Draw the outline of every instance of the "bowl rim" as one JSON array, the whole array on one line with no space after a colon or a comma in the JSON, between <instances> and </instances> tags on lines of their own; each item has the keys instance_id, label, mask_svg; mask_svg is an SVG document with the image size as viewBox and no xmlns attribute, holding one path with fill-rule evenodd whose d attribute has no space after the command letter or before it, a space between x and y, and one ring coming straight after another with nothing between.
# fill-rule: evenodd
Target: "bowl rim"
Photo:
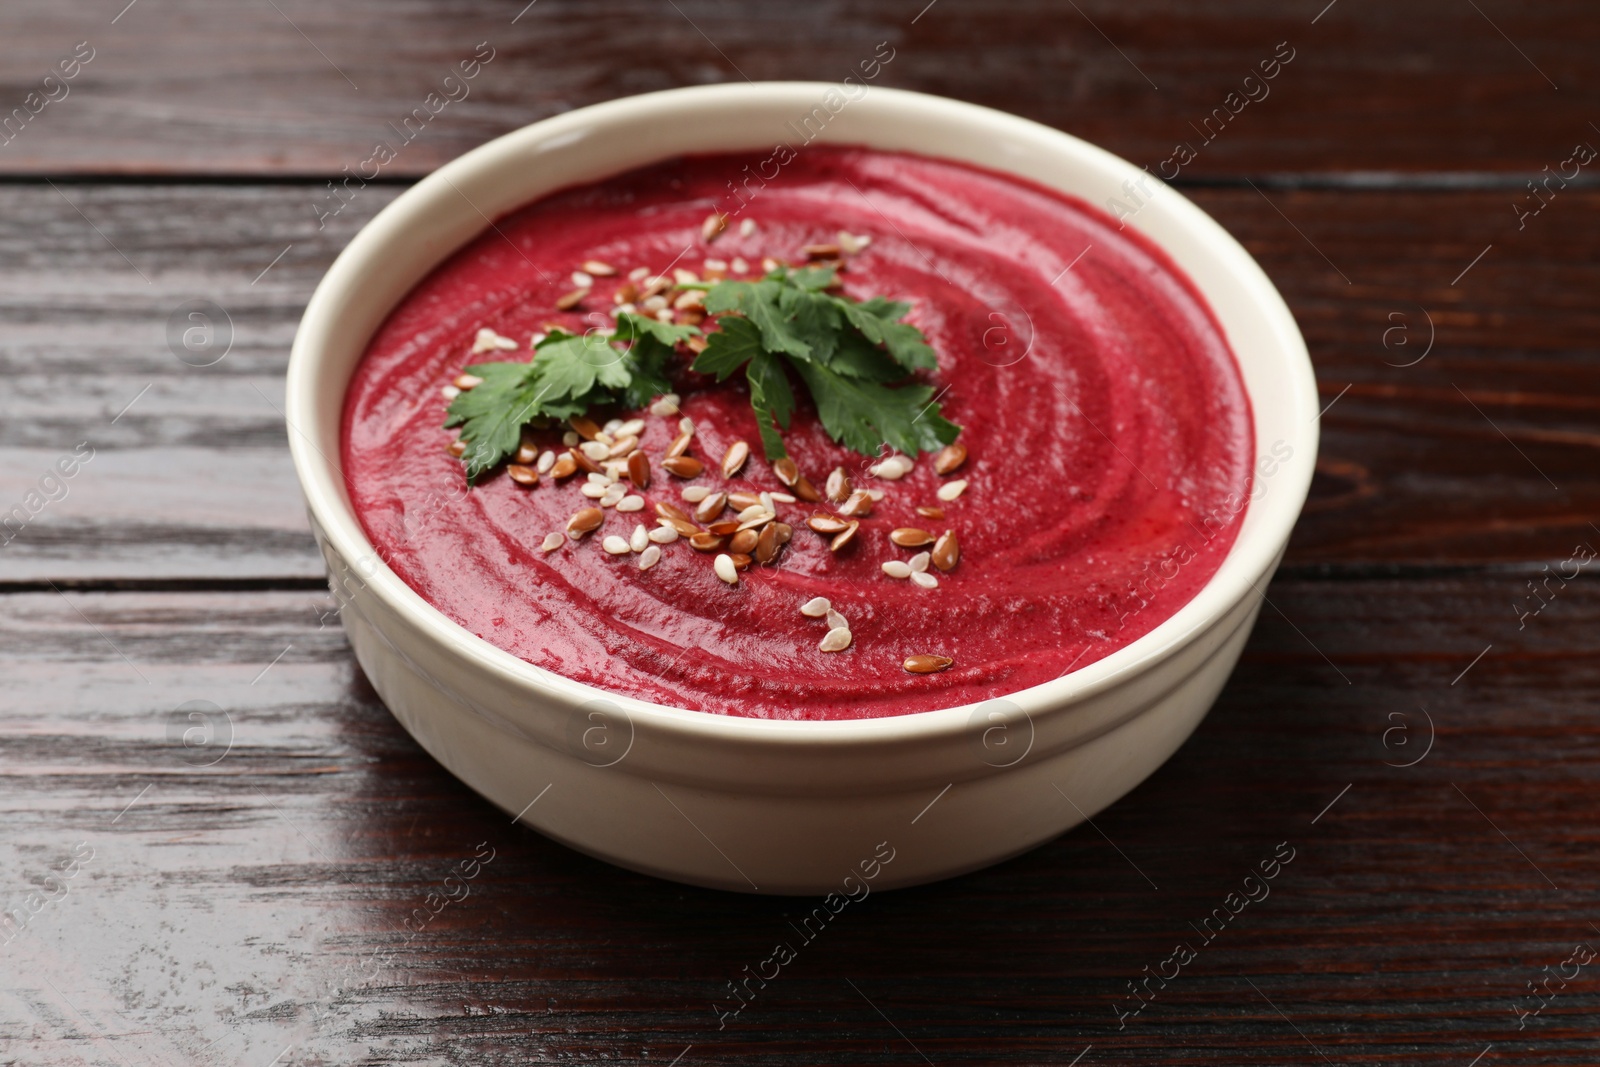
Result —
<instances>
[{"instance_id":1,"label":"bowl rim","mask_svg":"<svg viewBox=\"0 0 1600 1067\"><path fill-rule=\"evenodd\" d=\"M314 414L324 350L341 303L372 269L383 269L379 256L388 231L398 230L479 171L494 171L537 146L578 141L594 130L650 112L680 118L687 109L812 104L838 83L785 81L695 86L634 95L575 109L502 134L440 167L402 193L360 228L320 280L296 330L286 378L285 417L291 456L314 526L343 562L372 561L373 571L362 575L363 588L425 636L471 666L574 714L600 700L624 712L631 726L691 740L829 748L934 739L967 732L984 710L1000 700L1035 724L1043 715L1060 716L1169 659L1213 627L1247 595L1266 598L1260 584L1273 570L1308 494L1320 430L1316 381L1302 336L1284 300L1254 258L1218 223L1175 188L1162 185L1164 208L1185 229L1198 235L1250 293L1253 311L1280 346L1302 436L1287 442L1308 461L1280 468L1273 491L1246 502L1243 516L1262 508L1261 520L1241 529L1217 569L1194 596L1151 630L1097 661L1046 682L987 700L939 709L857 719L789 720L713 713L661 704L583 683L521 659L472 633L431 604L388 567L368 538L331 469L342 442L317 438ZM1066 132L998 110L920 92L875 86L850 104L982 124L999 141L1009 134L1039 142L1124 181L1146 178L1149 171ZM1247 387L1256 442L1251 473L1261 448L1257 403ZM1192 285L1210 302L1209 281L1188 273ZM627 170L671 155L658 152L641 156ZM988 165L999 174L1015 173L1003 157ZM463 241L432 259L435 266L458 250ZM858 138L833 141L875 146ZM341 410L348 381L339 387ZM1143 232L1137 215L1129 223Z\"/></svg>"}]
</instances>

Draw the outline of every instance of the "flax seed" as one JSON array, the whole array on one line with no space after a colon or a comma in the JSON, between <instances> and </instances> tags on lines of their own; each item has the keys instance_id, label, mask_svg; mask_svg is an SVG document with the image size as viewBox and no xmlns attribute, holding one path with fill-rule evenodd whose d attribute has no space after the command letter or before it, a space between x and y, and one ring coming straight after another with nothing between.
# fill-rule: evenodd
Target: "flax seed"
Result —
<instances>
[{"instance_id":1,"label":"flax seed","mask_svg":"<svg viewBox=\"0 0 1600 1067\"><path fill-rule=\"evenodd\" d=\"M748 444L742 440L737 440L730 446L722 461L721 467L724 478L732 478L744 465L749 455L750 450Z\"/></svg>"},{"instance_id":2,"label":"flax seed","mask_svg":"<svg viewBox=\"0 0 1600 1067\"><path fill-rule=\"evenodd\" d=\"M873 509L873 498L869 492L860 490L853 491L849 498L839 509L841 515L854 518L862 518L870 515Z\"/></svg>"},{"instance_id":3,"label":"flax seed","mask_svg":"<svg viewBox=\"0 0 1600 1067\"><path fill-rule=\"evenodd\" d=\"M828 500L834 503L843 503L851 494L851 484L843 467L836 467L829 475L825 483L824 492Z\"/></svg>"},{"instance_id":4,"label":"flax seed","mask_svg":"<svg viewBox=\"0 0 1600 1067\"><path fill-rule=\"evenodd\" d=\"M627 466L627 471L629 479L637 489L642 490L648 488L651 478L651 471L648 456L642 451L635 451L628 457Z\"/></svg>"},{"instance_id":5,"label":"flax seed","mask_svg":"<svg viewBox=\"0 0 1600 1067\"><path fill-rule=\"evenodd\" d=\"M942 508L931 506L918 506L915 510L920 517L936 520L940 520L945 518L945 513Z\"/></svg>"},{"instance_id":6,"label":"flax seed","mask_svg":"<svg viewBox=\"0 0 1600 1067\"><path fill-rule=\"evenodd\" d=\"M852 520L847 529L835 536L830 543L830 551L835 553L839 551L853 540L860 525L858 521Z\"/></svg>"},{"instance_id":7,"label":"flax seed","mask_svg":"<svg viewBox=\"0 0 1600 1067\"><path fill-rule=\"evenodd\" d=\"M563 480L574 474L579 467L570 452L555 458L552 462L550 468L550 475L557 480Z\"/></svg>"},{"instance_id":8,"label":"flax seed","mask_svg":"<svg viewBox=\"0 0 1600 1067\"><path fill-rule=\"evenodd\" d=\"M703 500L697 507L694 514L695 519L702 523L707 523L715 519L724 510L727 499L726 494L721 492L714 492Z\"/></svg>"},{"instance_id":9,"label":"flax seed","mask_svg":"<svg viewBox=\"0 0 1600 1067\"><path fill-rule=\"evenodd\" d=\"M530 466L514 463L507 465L507 473L511 480L517 484L530 487L537 484L539 477L537 470Z\"/></svg>"},{"instance_id":10,"label":"flax seed","mask_svg":"<svg viewBox=\"0 0 1600 1067\"><path fill-rule=\"evenodd\" d=\"M953 530L948 530L938 538L931 554L931 558L933 565L943 572L949 572L956 566L960 558L960 548L957 536Z\"/></svg>"},{"instance_id":11,"label":"flax seed","mask_svg":"<svg viewBox=\"0 0 1600 1067\"><path fill-rule=\"evenodd\" d=\"M598 528L603 524L605 516L599 508L591 507L586 507L574 513L567 525L567 535L576 539Z\"/></svg>"},{"instance_id":12,"label":"flax seed","mask_svg":"<svg viewBox=\"0 0 1600 1067\"><path fill-rule=\"evenodd\" d=\"M967 461L967 450L965 446L960 444L951 444L943 448L937 455L934 462L935 471L940 475L947 475L958 469Z\"/></svg>"},{"instance_id":13,"label":"flax seed","mask_svg":"<svg viewBox=\"0 0 1600 1067\"><path fill-rule=\"evenodd\" d=\"M792 458L783 457L773 462L772 467L775 476L787 487L793 487L800 477L797 465Z\"/></svg>"},{"instance_id":14,"label":"flax seed","mask_svg":"<svg viewBox=\"0 0 1600 1067\"><path fill-rule=\"evenodd\" d=\"M769 524L760 531L753 553L757 562L761 564L771 563L776 557L781 547L777 538L777 528L775 524Z\"/></svg>"},{"instance_id":15,"label":"flax seed","mask_svg":"<svg viewBox=\"0 0 1600 1067\"><path fill-rule=\"evenodd\" d=\"M918 674L928 674L943 671L952 665L954 661L950 657L928 654L919 654L907 657L903 663L903 669L909 673Z\"/></svg>"},{"instance_id":16,"label":"flax seed","mask_svg":"<svg viewBox=\"0 0 1600 1067\"><path fill-rule=\"evenodd\" d=\"M569 310L581 303L588 295L591 290L588 286L582 286L565 294L557 299L555 306L560 310Z\"/></svg>"},{"instance_id":17,"label":"flax seed","mask_svg":"<svg viewBox=\"0 0 1600 1067\"><path fill-rule=\"evenodd\" d=\"M704 531L700 531L688 537L690 546L699 552L712 552L720 550L724 544L726 539Z\"/></svg>"},{"instance_id":18,"label":"flax seed","mask_svg":"<svg viewBox=\"0 0 1600 1067\"><path fill-rule=\"evenodd\" d=\"M815 503L822 501L822 496L807 478L800 476L792 487L796 496L802 501Z\"/></svg>"},{"instance_id":19,"label":"flax seed","mask_svg":"<svg viewBox=\"0 0 1600 1067\"><path fill-rule=\"evenodd\" d=\"M833 535L841 533L850 527L850 521L824 512L816 512L807 521L808 527L814 531L826 535Z\"/></svg>"},{"instance_id":20,"label":"flax seed","mask_svg":"<svg viewBox=\"0 0 1600 1067\"><path fill-rule=\"evenodd\" d=\"M703 221L701 231L703 240L708 243L712 242L727 228L728 216L721 213L713 213Z\"/></svg>"},{"instance_id":21,"label":"flax seed","mask_svg":"<svg viewBox=\"0 0 1600 1067\"><path fill-rule=\"evenodd\" d=\"M924 529L909 527L894 529L889 535L892 542L901 547L914 548L933 543L935 539L934 535Z\"/></svg>"},{"instance_id":22,"label":"flax seed","mask_svg":"<svg viewBox=\"0 0 1600 1067\"><path fill-rule=\"evenodd\" d=\"M662 460L662 467L675 476L682 478L693 478L704 472L704 463L693 457L680 455Z\"/></svg>"}]
</instances>

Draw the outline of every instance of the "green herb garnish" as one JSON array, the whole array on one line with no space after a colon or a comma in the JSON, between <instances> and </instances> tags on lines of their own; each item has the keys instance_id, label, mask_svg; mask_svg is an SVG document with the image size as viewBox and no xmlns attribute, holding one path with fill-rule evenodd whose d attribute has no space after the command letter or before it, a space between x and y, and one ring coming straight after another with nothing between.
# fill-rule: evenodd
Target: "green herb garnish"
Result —
<instances>
[{"instance_id":1,"label":"green herb garnish","mask_svg":"<svg viewBox=\"0 0 1600 1067\"><path fill-rule=\"evenodd\" d=\"M794 270L780 267L759 281L725 281L705 284L705 310L719 325L691 366L723 382L743 367L766 456L771 461L788 455L780 431L789 427L796 400L788 375L791 370L808 391L829 437L864 455L876 455L885 444L910 455L934 450L955 440L960 428L941 417L933 386L908 380L914 371L936 369L936 355L918 328L901 321L911 306L877 297L861 302L827 292L838 280L833 268L811 267ZM676 345L701 333L694 327L667 324L637 313L619 314L615 336L575 335L557 329L538 343L531 363L487 363L468 368L484 381L451 401L445 427L460 426L470 482L518 450L522 426L569 418L610 403L637 409L671 388L665 369Z\"/></svg>"}]
</instances>

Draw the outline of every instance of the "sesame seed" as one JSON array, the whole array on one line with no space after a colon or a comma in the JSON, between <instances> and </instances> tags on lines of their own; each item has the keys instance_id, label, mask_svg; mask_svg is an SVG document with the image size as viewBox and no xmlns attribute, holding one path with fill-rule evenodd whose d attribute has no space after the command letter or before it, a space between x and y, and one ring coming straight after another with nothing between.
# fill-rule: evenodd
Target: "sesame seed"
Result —
<instances>
[{"instance_id":1,"label":"sesame seed","mask_svg":"<svg viewBox=\"0 0 1600 1067\"><path fill-rule=\"evenodd\" d=\"M639 557L639 567L641 571L649 570L659 562L662 556L660 545L651 544L646 547Z\"/></svg>"},{"instance_id":2,"label":"sesame seed","mask_svg":"<svg viewBox=\"0 0 1600 1067\"><path fill-rule=\"evenodd\" d=\"M741 222L739 230L740 236L749 237L756 231L757 225L754 219L750 218L746 218Z\"/></svg>"},{"instance_id":3,"label":"sesame seed","mask_svg":"<svg viewBox=\"0 0 1600 1067\"><path fill-rule=\"evenodd\" d=\"M542 552L549 552L561 547L566 541L565 535L559 532L553 532L546 535L541 545Z\"/></svg>"},{"instance_id":4,"label":"sesame seed","mask_svg":"<svg viewBox=\"0 0 1600 1067\"><path fill-rule=\"evenodd\" d=\"M635 495L628 495L619 500L615 506L618 511L628 513L640 511L643 509L645 502L642 497Z\"/></svg>"},{"instance_id":5,"label":"sesame seed","mask_svg":"<svg viewBox=\"0 0 1600 1067\"><path fill-rule=\"evenodd\" d=\"M843 614L834 609L830 609L825 616L827 624L830 630L837 629L849 629L848 623Z\"/></svg>"},{"instance_id":6,"label":"sesame seed","mask_svg":"<svg viewBox=\"0 0 1600 1067\"><path fill-rule=\"evenodd\" d=\"M676 527L669 526L659 526L649 532L648 539L657 544L663 545L672 543L679 539L680 535Z\"/></svg>"},{"instance_id":7,"label":"sesame seed","mask_svg":"<svg viewBox=\"0 0 1600 1067\"><path fill-rule=\"evenodd\" d=\"M631 550L628 540L618 535L607 535L602 542L602 549L609 554L616 555L628 554Z\"/></svg>"},{"instance_id":8,"label":"sesame seed","mask_svg":"<svg viewBox=\"0 0 1600 1067\"><path fill-rule=\"evenodd\" d=\"M924 571L914 572L910 575L910 580L922 588L929 589L936 588L939 584L938 580L932 573Z\"/></svg>"},{"instance_id":9,"label":"sesame seed","mask_svg":"<svg viewBox=\"0 0 1600 1067\"><path fill-rule=\"evenodd\" d=\"M640 523L635 528L629 539L629 548L636 553L643 552L649 545L649 530Z\"/></svg>"},{"instance_id":10,"label":"sesame seed","mask_svg":"<svg viewBox=\"0 0 1600 1067\"><path fill-rule=\"evenodd\" d=\"M698 504L710 495L711 489L707 486L688 486L682 491L681 496L686 502Z\"/></svg>"},{"instance_id":11,"label":"sesame seed","mask_svg":"<svg viewBox=\"0 0 1600 1067\"><path fill-rule=\"evenodd\" d=\"M937 492L937 496L941 501L950 502L959 498L968 486L968 481L964 479L957 479L940 486Z\"/></svg>"},{"instance_id":12,"label":"sesame seed","mask_svg":"<svg viewBox=\"0 0 1600 1067\"><path fill-rule=\"evenodd\" d=\"M714 570L718 578L727 584L734 585L738 584L739 578L734 562L728 554L723 553L716 556L714 562Z\"/></svg>"},{"instance_id":13,"label":"sesame seed","mask_svg":"<svg viewBox=\"0 0 1600 1067\"><path fill-rule=\"evenodd\" d=\"M831 628L822 639L818 647L822 652L837 652L848 648L852 641L852 633L848 628Z\"/></svg>"},{"instance_id":14,"label":"sesame seed","mask_svg":"<svg viewBox=\"0 0 1600 1067\"><path fill-rule=\"evenodd\" d=\"M882 563L882 571L890 577L900 579L908 578L912 573L910 566L904 561L893 560Z\"/></svg>"},{"instance_id":15,"label":"sesame seed","mask_svg":"<svg viewBox=\"0 0 1600 1067\"><path fill-rule=\"evenodd\" d=\"M556 456L552 450L545 450L538 456L536 468L541 474L548 473L555 462Z\"/></svg>"},{"instance_id":16,"label":"sesame seed","mask_svg":"<svg viewBox=\"0 0 1600 1067\"><path fill-rule=\"evenodd\" d=\"M573 285L582 288L590 288L594 283L594 278L591 274L580 270L572 272L571 279Z\"/></svg>"},{"instance_id":17,"label":"sesame seed","mask_svg":"<svg viewBox=\"0 0 1600 1067\"><path fill-rule=\"evenodd\" d=\"M678 413L680 398L676 393L668 393L655 401L649 408L651 414L660 417L669 417Z\"/></svg>"},{"instance_id":18,"label":"sesame seed","mask_svg":"<svg viewBox=\"0 0 1600 1067\"><path fill-rule=\"evenodd\" d=\"M801 613L809 617L820 618L826 615L831 608L831 602L825 597L816 597L804 604L800 609Z\"/></svg>"},{"instance_id":19,"label":"sesame seed","mask_svg":"<svg viewBox=\"0 0 1600 1067\"><path fill-rule=\"evenodd\" d=\"M931 558L931 553L927 551L916 553L907 563L912 572L924 572L928 570Z\"/></svg>"}]
</instances>

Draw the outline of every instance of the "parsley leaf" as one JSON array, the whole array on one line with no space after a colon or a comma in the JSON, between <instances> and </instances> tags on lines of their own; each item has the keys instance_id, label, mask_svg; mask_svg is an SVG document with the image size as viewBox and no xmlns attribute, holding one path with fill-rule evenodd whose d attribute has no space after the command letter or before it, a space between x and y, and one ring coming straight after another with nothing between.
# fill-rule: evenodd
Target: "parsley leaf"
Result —
<instances>
[{"instance_id":1,"label":"parsley leaf","mask_svg":"<svg viewBox=\"0 0 1600 1067\"><path fill-rule=\"evenodd\" d=\"M511 455L520 447L522 427L530 423L571 418L602 405L618 403L638 409L672 388L666 371L677 344L700 333L696 328L663 323L646 316L626 313L618 317L616 334L610 337L594 332L579 336L557 328L536 344L531 363L502 362L473 365L468 369L483 382L455 397L447 410L445 427L461 426L460 440L467 446L462 456L469 485Z\"/></svg>"},{"instance_id":2,"label":"parsley leaf","mask_svg":"<svg viewBox=\"0 0 1600 1067\"><path fill-rule=\"evenodd\" d=\"M919 329L902 321L911 305L879 297L860 302L833 292L838 280L833 267L778 268L759 280L693 284L705 290L705 312L718 323L692 367L723 382L743 368L767 459L787 456L781 432L789 428L797 401L789 375L795 374L810 394L823 427L833 439L864 455L877 455L885 445L912 455L953 442L961 429L941 416L933 386L913 380L913 372L937 370L936 354ZM472 483L519 449L523 426L570 418L611 403L639 409L672 387L668 373L677 347L702 331L631 312L617 315L615 332L578 335L556 328L536 344L531 362L479 363L468 368L482 383L455 396L447 411L445 427L459 426L468 483Z\"/></svg>"},{"instance_id":3,"label":"parsley leaf","mask_svg":"<svg viewBox=\"0 0 1600 1067\"><path fill-rule=\"evenodd\" d=\"M758 428L768 460L780 459L788 454L778 430L788 428L794 408L795 398L782 366L781 357L762 351L749 360L746 371L751 393L751 403L756 412Z\"/></svg>"},{"instance_id":4,"label":"parsley leaf","mask_svg":"<svg viewBox=\"0 0 1600 1067\"><path fill-rule=\"evenodd\" d=\"M936 390L929 384L909 384L896 388L868 380L848 378L818 364L796 364L796 370L806 383L816 403L820 421L831 437L859 453L874 455L884 443L909 455L935 450L955 440L960 428L942 418L932 400Z\"/></svg>"},{"instance_id":5,"label":"parsley leaf","mask_svg":"<svg viewBox=\"0 0 1600 1067\"><path fill-rule=\"evenodd\" d=\"M837 284L837 271L825 266L796 269L778 268L758 282L719 282L708 287L704 305L719 325L692 366L723 381L744 365L767 459L787 456L779 430L788 428L795 400L786 372L792 370L808 388L824 428L833 439L864 455L876 455L885 444L908 454L934 450L953 441L961 429L941 416L933 386L908 381L912 371L937 369L936 354L918 328L902 321L911 305L879 297L863 302L826 292Z\"/></svg>"}]
</instances>

